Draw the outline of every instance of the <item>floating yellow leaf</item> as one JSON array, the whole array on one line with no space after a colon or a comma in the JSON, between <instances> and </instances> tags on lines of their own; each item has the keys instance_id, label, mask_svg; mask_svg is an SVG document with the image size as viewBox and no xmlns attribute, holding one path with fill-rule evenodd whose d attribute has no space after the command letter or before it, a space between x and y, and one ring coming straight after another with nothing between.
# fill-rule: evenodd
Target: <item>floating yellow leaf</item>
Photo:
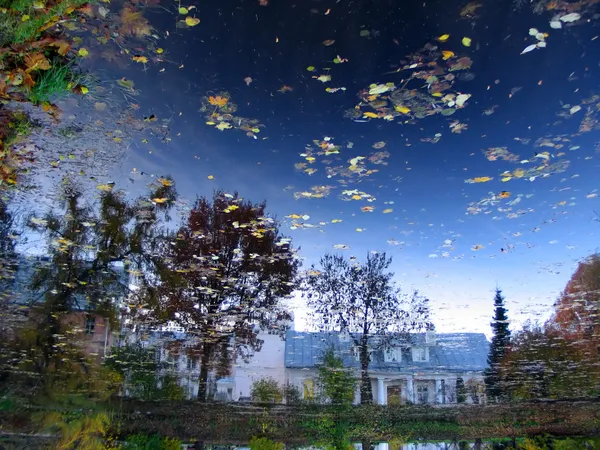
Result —
<instances>
[{"instance_id":1,"label":"floating yellow leaf","mask_svg":"<svg viewBox=\"0 0 600 450\"><path fill-rule=\"evenodd\" d=\"M161 54L165 51L161 48L157 48L156 51L157 54Z\"/></svg>"},{"instance_id":2,"label":"floating yellow leaf","mask_svg":"<svg viewBox=\"0 0 600 450\"><path fill-rule=\"evenodd\" d=\"M313 66L308 66L306 70L310 72L312 72L316 70L317 69Z\"/></svg>"},{"instance_id":3,"label":"floating yellow leaf","mask_svg":"<svg viewBox=\"0 0 600 450\"><path fill-rule=\"evenodd\" d=\"M90 91L89 90L86 86L81 86L81 93L85 95L86 94Z\"/></svg>"},{"instance_id":4,"label":"floating yellow leaf","mask_svg":"<svg viewBox=\"0 0 600 450\"><path fill-rule=\"evenodd\" d=\"M167 202L168 198L153 198L152 201L159 204L163 204L163 203Z\"/></svg>"},{"instance_id":5,"label":"floating yellow leaf","mask_svg":"<svg viewBox=\"0 0 600 450\"><path fill-rule=\"evenodd\" d=\"M462 44L467 47L470 47L472 41L471 38L465 37L463 37L462 40Z\"/></svg>"},{"instance_id":6,"label":"floating yellow leaf","mask_svg":"<svg viewBox=\"0 0 600 450\"><path fill-rule=\"evenodd\" d=\"M482 183L491 181L494 178L488 177L476 177L472 179L473 184L474 183Z\"/></svg>"},{"instance_id":7,"label":"floating yellow leaf","mask_svg":"<svg viewBox=\"0 0 600 450\"><path fill-rule=\"evenodd\" d=\"M389 208L391 209L387 209L383 210L383 214L387 214L393 212L393 209Z\"/></svg>"},{"instance_id":8,"label":"floating yellow leaf","mask_svg":"<svg viewBox=\"0 0 600 450\"><path fill-rule=\"evenodd\" d=\"M525 171L522 169L517 169L513 172L513 176L517 178L521 178L525 175Z\"/></svg>"},{"instance_id":9,"label":"floating yellow leaf","mask_svg":"<svg viewBox=\"0 0 600 450\"><path fill-rule=\"evenodd\" d=\"M206 177L210 180L214 180L216 178L212 175L210 175Z\"/></svg>"},{"instance_id":10,"label":"floating yellow leaf","mask_svg":"<svg viewBox=\"0 0 600 450\"><path fill-rule=\"evenodd\" d=\"M178 11L180 15L181 14L184 15L188 14L188 9L184 7L179 7Z\"/></svg>"},{"instance_id":11,"label":"floating yellow leaf","mask_svg":"<svg viewBox=\"0 0 600 450\"><path fill-rule=\"evenodd\" d=\"M447 60L455 55L455 53L451 51L447 50L442 50L443 60Z\"/></svg>"},{"instance_id":12,"label":"floating yellow leaf","mask_svg":"<svg viewBox=\"0 0 600 450\"><path fill-rule=\"evenodd\" d=\"M80 48L78 52L79 56L84 57L88 56L89 53L87 49L85 48Z\"/></svg>"},{"instance_id":13,"label":"floating yellow leaf","mask_svg":"<svg viewBox=\"0 0 600 450\"><path fill-rule=\"evenodd\" d=\"M159 178L157 181L161 184L166 187L173 186L173 181L166 178Z\"/></svg>"},{"instance_id":14,"label":"floating yellow leaf","mask_svg":"<svg viewBox=\"0 0 600 450\"><path fill-rule=\"evenodd\" d=\"M185 22L188 26L192 27L197 25L200 23L200 19L191 16L187 16L185 20Z\"/></svg>"},{"instance_id":15,"label":"floating yellow leaf","mask_svg":"<svg viewBox=\"0 0 600 450\"><path fill-rule=\"evenodd\" d=\"M222 131L223 131L227 129L231 129L232 127L232 125L230 123L226 122L220 122L214 127Z\"/></svg>"},{"instance_id":16,"label":"floating yellow leaf","mask_svg":"<svg viewBox=\"0 0 600 450\"><path fill-rule=\"evenodd\" d=\"M144 63L144 64L148 62L148 60L146 56L133 56L132 59L135 62L140 63Z\"/></svg>"},{"instance_id":17,"label":"floating yellow leaf","mask_svg":"<svg viewBox=\"0 0 600 450\"><path fill-rule=\"evenodd\" d=\"M399 112L403 114L408 114L411 110L407 106L401 105L396 105L395 108L396 111Z\"/></svg>"},{"instance_id":18,"label":"floating yellow leaf","mask_svg":"<svg viewBox=\"0 0 600 450\"><path fill-rule=\"evenodd\" d=\"M364 117L371 118L376 118L379 116L375 113L371 112L364 112L363 115Z\"/></svg>"},{"instance_id":19,"label":"floating yellow leaf","mask_svg":"<svg viewBox=\"0 0 600 450\"><path fill-rule=\"evenodd\" d=\"M344 220L338 219L334 219L330 222L333 223L340 223Z\"/></svg>"},{"instance_id":20,"label":"floating yellow leaf","mask_svg":"<svg viewBox=\"0 0 600 450\"><path fill-rule=\"evenodd\" d=\"M113 189L114 185L110 184L100 184L95 187L99 190L105 192L109 192Z\"/></svg>"},{"instance_id":21,"label":"floating yellow leaf","mask_svg":"<svg viewBox=\"0 0 600 450\"><path fill-rule=\"evenodd\" d=\"M445 42L449 39L450 35L451 34L443 34L436 39L441 42Z\"/></svg>"},{"instance_id":22,"label":"floating yellow leaf","mask_svg":"<svg viewBox=\"0 0 600 450\"><path fill-rule=\"evenodd\" d=\"M498 198L504 199L509 198L510 198L511 195L510 192L506 191L503 191L498 194Z\"/></svg>"}]
</instances>

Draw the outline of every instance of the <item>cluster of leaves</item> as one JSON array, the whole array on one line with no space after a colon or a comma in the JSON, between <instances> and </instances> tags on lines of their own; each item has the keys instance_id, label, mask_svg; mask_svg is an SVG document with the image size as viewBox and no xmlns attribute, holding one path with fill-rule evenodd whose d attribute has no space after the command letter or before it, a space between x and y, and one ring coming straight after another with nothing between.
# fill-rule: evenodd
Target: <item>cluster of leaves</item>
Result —
<instances>
[{"instance_id":1,"label":"cluster of leaves","mask_svg":"<svg viewBox=\"0 0 600 450\"><path fill-rule=\"evenodd\" d=\"M237 129L245 132L247 136L257 139L257 135L264 126L256 119L252 119L233 115L237 110L239 106L231 101L231 96L226 90L212 95L207 95L201 99L202 104L199 111L203 114L207 125L213 126L217 129L221 131L228 129Z\"/></svg>"},{"instance_id":2,"label":"cluster of leaves","mask_svg":"<svg viewBox=\"0 0 600 450\"><path fill-rule=\"evenodd\" d=\"M395 73L410 72L402 81L400 87L393 82L381 84L374 83L359 92L360 103L353 109L346 111L345 116L352 119L359 120L383 119L391 121L398 117L405 119L422 119L428 116L439 114L446 116L451 115L464 106L471 95L453 91L452 87L459 77L455 72L467 71L472 66L472 60L466 56L457 56L453 51L441 49L441 43L448 41L449 35L439 36L437 43L428 43L420 50L407 56L402 65ZM410 84L413 80L417 80L423 86L419 88L410 88Z\"/></svg>"}]
</instances>

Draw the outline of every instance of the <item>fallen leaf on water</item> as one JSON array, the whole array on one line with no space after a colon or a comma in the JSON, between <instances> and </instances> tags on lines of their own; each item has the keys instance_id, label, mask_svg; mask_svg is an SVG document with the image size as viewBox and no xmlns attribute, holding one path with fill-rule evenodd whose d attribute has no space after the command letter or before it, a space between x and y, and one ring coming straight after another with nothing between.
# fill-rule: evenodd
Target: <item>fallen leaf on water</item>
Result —
<instances>
[{"instance_id":1,"label":"fallen leaf on water","mask_svg":"<svg viewBox=\"0 0 600 450\"><path fill-rule=\"evenodd\" d=\"M226 122L220 122L214 127L221 131L223 131L227 129L231 129L232 127L232 125L230 123Z\"/></svg>"},{"instance_id":2,"label":"fallen leaf on water","mask_svg":"<svg viewBox=\"0 0 600 450\"><path fill-rule=\"evenodd\" d=\"M135 62L140 63L144 63L144 64L148 62L148 60L146 56L133 56L132 59Z\"/></svg>"},{"instance_id":3,"label":"fallen leaf on water","mask_svg":"<svg viewBox=\"0 0 600 450\"><path fill-rule=\"evenodd\" d=\"M228 101L227 98L219 96L210 96L208 100L209 103L214 106L223 106L228 103L226 102Z\"/></svg>"},{"instance_id":4,"label":"fallen leaf on water","mask_svg":"<svg viewBox=\"0 0 600 450\"><path fill-rule=\"evenodd\" d=\"M361 211L364 212L373 212L375 208L376 207L370 206L363 206L362 208L361 206Z\"/></svg>"},{"instance_id":5,"label":"fallen leaf on water","mask_svg":"<svg viewBox=\"0 0 600 450\"><path fill-rule=\"evenodd\" d=\"M174 182L173 181L166 178L159 178L157 181L162 185L166 187L173 186Z\"/></svg>"},{"instance_id":6,"label":"fallen leaf on water","mask_svg":"<svg viewBox=\"0 0 600 450\"><path fill-rule=\"evenodd\" d=\"M450 35L451 34L443 34L436 39L441 42L445 42L449 39Z\"/></svg>"},{"instance_id":7,"label":"fallen leaf on water","mask_svg":"<svg viewBox=\"0 0 600 450\"><path fill-rule=\"evenodd\" d=\"M212 180L216 178L212 175L210 175L206 177L210 180Z\"/></svg>"},{"instance_id":8,"label":"fallen leaf on water","mask_svg":"<svg viewBox=\"0 0 600 450\"><path fill-rule=\"evenodd\" d=\"M89 53L87 49L85 48L80 48L78 52L79 56L84 57L88 56Z\"/></svg>"},{"instance_id":9,"label":"fallen leaf on water","mask_svg":"<svg viewBox=\"0 0 600 450\"><path fill-rule=\"evenodd\" d=\"M471 38L465 37L463 37L461 42L462 42L463 45L467 47L470 47L472 41Z\"/></svg>"},{"instance_id":10,"label":"fallen leaf on water","mask_svg":"<svg viewBox=\"0 0 600 450\"><path fill-rule=\"evenodd\" d=\"M183 15L187 15L188 13L189 12L187 8L183 7L179 7L178 12Z\"/></svg>"},{"instance_id":11,"label":"fallen leaf on water","mask_svg":"<svg viewBox=\"0 0 600 450\"><path fill-rule=\"evenodd\" d=\"M159 204L163 204L163 203L167 202L168 198L153 198L152 201Z\"/></svg>"},{"instance_id":12,"label":"fallen leaf on water","mask_svg":"<svg viewBox=\"0 0 600 450\"><path fill-rule=\"evenodd\" d=\"M582 16L578 13L574 12L561 17L560 18L561 21L567 23L574 22L580 19L581 17Z\"/></svg>"},{"instance_id":13,"label":"fallen leaf on water","mask_svg":"<svg viewBox=\"0 0 600 450\"><path fill-rule=\"evenodd\" d=\"M466 183L482 183L491 181L494 178L485 176L483 177L477 177L465 180Z\"/></svg>"},{"instance_id":14,"label":"fallen leaf on water","mask_svg":"<svg viewBox=\"0 0 600 450\"><path fill-rule=\"evenodd\" d=\"M313 66L308 66L306 69L307 71L312 72L316 70L317 69Z\"/></svg>"},{"instance_id":15,"label":"fallen leaf on water","mask_svg":"<svg viewBox=\"0 0 600 450\"><path fill-rule=\"evenodd\" d=\"M579 111L581 110L581 106L577 105L570 108L570 114L574 114Z\"/></svg>"},{"instance_id":16,"label":"fallen leaf on water","mask_svg":"<svg viewBox=\"0 0 600 450\"><path fill-rule=\"evenodd\" d=\"M442 50L443 60L447 60L455 55L455 53L451 51L447 50Z\"/></svg>"},{"instance_id":17,"label":"fallen leaf on water","mask_svg":"<svg viewBox=\"0 0 600 450\"><path fill-rule=\"evenodd\" d=\"M316 77L312 77L323 83L325 83L331 81L331 75L324 75L326 74Z\"/></svg>"},{"instance_id":18,"label":"fallen leaf on water","mask_svg":"<svg viewBox=\"0 0 600 450\"><path fill-rule=\"evenodd\" d=\"M393 209L384 209L382 213L385 214L387 214L393 212Z\"/></svg>"},{"instance_id":19,"label":"fallen leaf on water","mask_svg":"<svg viewBox=\"0 0 600 450\"><path fill-rule=\"evenodd\" d=\"M192 27L197 25L200 23L200 19L191 16L187 16L185 20L185 22L188 26Z\"/></svg>"},{"instance_id":20,"label":"fallen leaf on water","mask_svg":"<svg viewBox=\"0 0 600 450\"><path fill-rule=\"evenodd\" d=\"M113 189L114 185L112 184L100 184L95 187L99 190L105 192L109 192Z\"/></svg>"},{"instance_id":21,"label":"fallen leaf on water","mask_svg":"<svg viewBox=\"0 0 600 450\"><path fill-rule=\"evenodd\" d=\"M510 192L506 191L503 191L498 194L498 198L505 199L510 197L511 196Z\"/></svg>"},{"instance_id":22,"label":"fallen leaf on water","mask_svg":"<svg viewBox=\"0 0 600 450\"><path fill-rule=\"evenodd\" d=\"M384 147L385 147L386 143L385 141L380 141L373 144L372 147L376 149L380 149Z\"/></svg>"},{"instance_id":23,"label":"fallen leaf on water","mask_svg":"<svg viewBox=\"0 0 600 450\"><path fill-rule=\"evenodd\" d=\"M321 43L326 46L330 46L334 44L335 42L335 40L329 39L330 40L326 40Z\"/></svg>"}]
</instances>

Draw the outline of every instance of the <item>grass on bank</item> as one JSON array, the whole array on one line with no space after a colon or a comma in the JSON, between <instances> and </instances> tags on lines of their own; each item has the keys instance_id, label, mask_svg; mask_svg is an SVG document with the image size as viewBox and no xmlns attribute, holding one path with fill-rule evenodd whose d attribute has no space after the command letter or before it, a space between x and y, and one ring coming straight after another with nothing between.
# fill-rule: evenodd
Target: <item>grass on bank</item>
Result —
<instances>
[{"instance_id":1,"label":"grass on bank","mask_svg":"<svg viewBox=\"0 0 600 450\"><path fill-rule=\"evenodd\" d=\"M73 10L91 1L88 0L0 0L0 45L4 46L12 44L16 44L37 39L44 30L52 26L61 17L69 14Z\"/></svg>"}]
</instances>

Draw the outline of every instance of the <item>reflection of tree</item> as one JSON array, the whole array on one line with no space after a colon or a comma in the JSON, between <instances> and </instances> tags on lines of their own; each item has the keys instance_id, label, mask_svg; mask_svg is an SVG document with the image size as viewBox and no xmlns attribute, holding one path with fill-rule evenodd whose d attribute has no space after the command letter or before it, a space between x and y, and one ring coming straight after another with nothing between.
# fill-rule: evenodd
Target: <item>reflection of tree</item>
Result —
<instances>
[{"instance_id":1,"label":"reflection of tree","mask_svg":"<svg viewBox=\"0 0 600 450\"><path fill-rule=\"evenodd\" d=\"M499 372L499 366L505 354L510 342L510 334L508 317L503 296L500 289L496 289L494 301L494 315L491 324L493 334L487 361L489 367L484 372L486 388L490 400L498 401L502 398L504 394Z\"/></svg>"},{"instance_id":2,"label":"reflection of tree","mask_svg":"<svg viewBox=\"0 0 600 450\"><path fill-rule=\"evenodd\" d=\"M96 204L86 205L86 200L76 186L66 180L61 186L60 203L42 218L30 216L29 226L47 238L47 246L43 249L47 257L28 264L28 275L31 279L30 292L20 294L29 300L29 320L16 333L14 346L22 355L10 368L14 375L7 381L28 384L32 389L50 397L85 383L97 376L78 343L82 331L70 324L74 313L81 310L114 320L116 298L123 297L130 290L123 270L137 270L141 273L148 273L161 263L153 258L152 248L159 236L158 229L160 213L167 211L176 195L170 180L161 179L162 183L153 186L149 197L159 201L154 203L144 200L129 202L109 185L101 185L100 198ZM23 378L23 373L31 375Z\"/></svg>"},{"instance_id":3,"label":"reflection of tree","mask_svg":"<svg viewBox=\"0 0 600 450\"><path fill-rule=\"evenodd\" d=\"M600 315L600 256L595 254L580 264L555 305L555 313L550 320L543 325L535 324L528 324L513 337L508 353L502 363L502 375L507 383L512 397L516 399L579 397L597 394L600 380L600 369L597 364L600 345Z\"/></svg>"},{"instance_id":4,"label":"reflection of tree","mask_svg":"<svg viewBox=\"0 0 600 450\"><path fill-rule=\"evenodd\" d=\"M365 263L350 263L342 257L328 254L321 258L319 267L312 267L305 280L307 292L308 304L314 311L316 324L322 331L348 333L359 357L361 370L361 404L372 402L371 382L368 373L372 349L390 345L396 340L406 340L410 331L430 328L429 319L428 301L415 292L411 297L401 293L392 280L394 274L386 271L392 263L385 253L379 254L369 253Z\"/></svg>"},{"instance_id":5,"label":"reflection of tree","mask_svg":"<svg viewBox=\"0 0 600 450\"><path fill-rule=\"evenodd\" d=\"M171 320L181 326L196 339L196 345L189 349L200 361L200 375L199 398L206 401L209 370L214 367L221 376L227 374L235 354L246 358L254 351L260 350L262 342L258 337L258 327L269 329L279 326L282 333L290 315L279 301L292 292L298 263L289 240L280 236L277 225L274 220L266 216L265 204L253 204L234 195L216 192L212 200L203 198L197 200L185 223L177 232L173 244L165 247L161 256L168 263L168 269L162 273L161 283L157 290L163 320Z\"/></svg>"}]
</instances>

